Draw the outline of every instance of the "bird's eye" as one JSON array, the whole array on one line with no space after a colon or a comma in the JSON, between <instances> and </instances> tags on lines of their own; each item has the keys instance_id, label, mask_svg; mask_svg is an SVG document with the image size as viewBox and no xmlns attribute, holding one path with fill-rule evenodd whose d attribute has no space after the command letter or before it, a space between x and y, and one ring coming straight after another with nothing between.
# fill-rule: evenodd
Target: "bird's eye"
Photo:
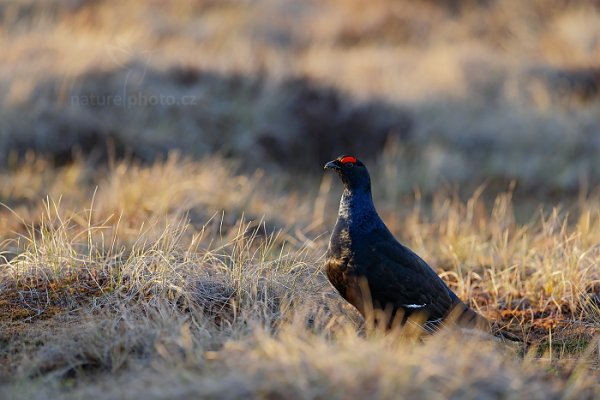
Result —
<instances>
[{"instance_id":1,"label":"bird's eye","mask_svg":"<svg viewBox=\"0 0 600 400\"><path fill-rule=\"evenodd\" d=\"M350 168L354 166L354 163L350 162L346 163L345 162L345 167Z\"/></svg>"}]
</instances>

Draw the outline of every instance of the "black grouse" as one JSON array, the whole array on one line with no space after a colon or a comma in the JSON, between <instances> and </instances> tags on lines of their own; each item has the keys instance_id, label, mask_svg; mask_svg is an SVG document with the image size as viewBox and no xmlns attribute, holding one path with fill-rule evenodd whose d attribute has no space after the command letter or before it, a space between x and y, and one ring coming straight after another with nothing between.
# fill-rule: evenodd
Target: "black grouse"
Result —
<instances>
[{"instance_id":1,"label":"black grouse","mask_svg":"<svg viewBox=\"0 0 600 400\"><path fill-rule=\"evenodd\" d=\"M434 331L442 322L450 320L461 327L489 330L489 324L486 319L465 305L434 271L428 264L407 247L396 240L377 213L372 200L370 176L364 164L354 156L343 156L327 163L324 168L334 170L340 177L344 185L344 191L340 202L338 218L331 236L326 257L325 267L328 278L344 299L357 308L365 318L370 309L383 311L379 315L386 315L387 321L383 321L390 328L395 321L403 325L412 314L418 313L425 319L424 328L428 331Z\"/></svg>"}]
</instances>

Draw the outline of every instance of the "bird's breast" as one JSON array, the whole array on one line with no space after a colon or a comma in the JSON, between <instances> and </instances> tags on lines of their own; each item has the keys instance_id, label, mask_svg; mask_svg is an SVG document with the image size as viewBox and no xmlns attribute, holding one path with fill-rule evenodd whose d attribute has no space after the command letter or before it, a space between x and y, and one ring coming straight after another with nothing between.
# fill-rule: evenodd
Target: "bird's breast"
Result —
<instances>
[{"instance_id":1,"label":"bird's breast","mask_svg":"<svg viewBox=\"0 0 600 400\"><path fill-rule=\"evenodd\" d=\"M353 277L354 275L350 266L350 260L339 258L328 258L325 263L325 271L328 279L332 284L344 298L348 299L348 291L352 283Z\"/></svg>"}]
</instances>

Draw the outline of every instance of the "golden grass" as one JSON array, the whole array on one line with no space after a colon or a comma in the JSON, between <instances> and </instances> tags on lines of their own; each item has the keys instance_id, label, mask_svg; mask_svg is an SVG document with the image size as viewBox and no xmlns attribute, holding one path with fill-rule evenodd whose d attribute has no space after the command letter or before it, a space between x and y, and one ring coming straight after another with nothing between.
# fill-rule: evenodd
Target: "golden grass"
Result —
<instances>
[{"instance_id":1,"label":"golden grass","mask_svg":"<svg viewBox=\"0 0 600 400\"><path fill-rule=\"evenodd\" d=\"M60 199L31 198L17 228L5 228L0 271L2 338L3 392L12 398L69 396L126 397L141 393L152 398L199 396L236 398L277 396L301 398L372 396L387 398L402 396L488 396L593 397L598 371L597 343L600 315L598 307L600 219L595 201L580 202L579 219L570 221L566 212L541 210L525 224L515 221L510 193L500 195L489 209L478 192L467 202L440 195L432 204L416 201L406 210L386 211L385 218L396 233L436 268L457 293L503 329L523 336L531 344L512 349L481 338L445 333L418 343L397 334L366 333L359 315L337 295L320 270L329 229L334 220L337 194L283 192L259 177L245 178L215 158L199 162L174 158L148 166L121 162L101 173L78 163L44 176L37 187L48 187L54 176L80 170L80 193ZM14 193L24 193L31 167L5 173ZM321 197L326 195L324 223L312 223L313 209L296 206L301 203L323 207ZM244 217L244 207L259 213L253 222ZM0 215L8 221L20 218L5 208ZM281 230L271 230L274 219ZM168 187L167 195L156 188Z\"/></svg>"},{"instance_id":2,"label":"golden grass","mask_svg":"<svg viewBox=\"0 0 600 400\"><path fill-rule=\"evenodd\" d=\"M319 2L182 0L178 1L0 0L0 271L0 398L117 398L600 398L600 196L587 188L598 184L600 174L594 132L598 132L598 76L583 87L577 78L600 65L600 12L592 3L552 0L475 2L324 0ZM415 341L408 330L386 334L374 330L333 290L320 269L339 199L339 183L318 174L322 157L351 143L377 142L383 133L391 138L367 151L377 208L392 231L434 267L458 295L502 329L523 337L527 343L513 346L465 333L449 332ZM72 98L124 94L194 96L196 105L82 106Z\"/></svg>"},{"instance_id":3,"label":"golden grass","mask_svg":"<svg viewBox=\"0 0 600 400\"><path fill-rule=\"evenodd\" d=\"M113 140L120 151L131 151L147 160L173 146L201 156L219 150L236 155L255 167L271 166L300 152L311 161L325 162L324 155L348 143L321 141L316 132L341 133L353 143L368 143L365 137L396 134L406 173L399 182L407 193L415 186L430 194L444 181L468 185L488 179L503 186L515 178L526 190L575 191L582 180L597 185L599 172L593 135L597 130L598 78L582 82L576 77L600 63L598 9L590 3L559 1L457 1L450 4L429 1L305 2L263 0L250 3L239 1L183 0L169 3L138 1L53 1L44 3L21 0L0 2L2 8L0 96L0 163L9 157L6 148L29 149L70 157L72 146L84 147ZM166 95L177 101L192 95L196 104L141 106L83 105L73 98L112 98L124 94L145 96ZM408 127L385 123L406 114ZM380 145L368 152L369 157L379 154ZM356 114L351 124L339 122ZM305 84L288 84L299 77Z\"/></svg>"}]
</instances>

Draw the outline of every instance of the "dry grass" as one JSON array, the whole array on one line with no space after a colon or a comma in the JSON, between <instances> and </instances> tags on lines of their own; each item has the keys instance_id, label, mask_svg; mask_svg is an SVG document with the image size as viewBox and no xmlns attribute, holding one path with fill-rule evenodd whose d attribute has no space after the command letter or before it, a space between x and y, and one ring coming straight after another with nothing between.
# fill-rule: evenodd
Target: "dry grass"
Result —
<instances>
[{"instance_id":1,"label":"dry grass","mask_svg":"<svg viewBox=\"0 0 600 400\"><path fill-rule=\"evenodd\" d=\"M342 152L355 152L375 160L389 137L388 148L405 174L396 182L406 194L416 186L426 193L434 193L442 182L450 182L474 188L486 179L499 190L515 179L521 189L546 195L566 192L577 193L580 183L600 184L597 141L600 76L600 13L595 2L540 1L454 1L448 4L428 1L337 1L306 2L267 0L249 3L242 1L181 0L176 2L57 0L43 3L23 0L1 2L0 63L0 163L9 164L11 151L21 154L32 148L64 162L73 158L73 147L99 160L129 154L147 161L176 147L194 156L220 152L236 156L252 167L279 166L316 174L319 165ZM137 101L133 104L114 104L116 95ZM151 105L141 103L155 96L171 98Z\"/></svg>"},{"instance_id":2,"label":"dry grass","mask_svg":"<svg viewBox=\"0 0 600 400\"><path fill-rule=\"evenodd\" d=\"M2 337L3 392L11 398L90 397L106 398L143 396L157 398L275 396L304 398L372 396L467 397L494 396L551 398L564 396L581 398L597 396L599 310L598 306L600 211L594 201L582 202L578 220L570 222L566 212L542 211L525 224L515 221L510 193L500 195L490 210L477 193L467 202L441 196L429 206L417 201L408 210L384 212L391 228L435 267L459 295L504 329L525 337L530 345L511 348L480 338L447 333L418 344L401 334L365 333L361 317L337 295L320 271L336 203L332 194L279 191L263 178L237 176L216 159L197 162L174 158L145 167L123 162L99 174L79 162L40 179L39 187L51 187L53 178L76 170L84 184L76 195L19 204L31 218L10 229L3 229L3 259L0 270ZM24 191L31 169L21 168L5 175L15 194ZM325 200L325 222L311 222L314 210L297 204L321 205ZM209 163L222 181L232 185L214 185L206 173ZM243 209L263 214L252 222L242 215ZM65 206L84 197L89 196L81 209ZM7 208L0 215L7 220L20 220ZM260 194L243 191L245 181ZM156 189L169 182L167 195ZM272 199L273 208L259 208ZM273 231L273 219L281 229Z\"/></svg>"},{"instance_id":3,"label":"dry grass","mask_svg":"<svg viewBox=\"0 0 600 400\"><path fill-rule=\"evenodd\" d=\"M19 399L75 398L439 398L600 398L600 191L599 132L600 76L600 13L598 3L556 0L490 1L289 0L225 1L0 0L0 381L0 397ZM431 264L457 293L502 329L523 337L527 343L515 346L451 331L416 342L409 330L387 334L371 330L353 308L341 300L322 274L321 265L337 204L340 185L321 173L323 162L340 153L355 153L369 164L378 209L392 231Z\"/></svg>"}]
</instances>

